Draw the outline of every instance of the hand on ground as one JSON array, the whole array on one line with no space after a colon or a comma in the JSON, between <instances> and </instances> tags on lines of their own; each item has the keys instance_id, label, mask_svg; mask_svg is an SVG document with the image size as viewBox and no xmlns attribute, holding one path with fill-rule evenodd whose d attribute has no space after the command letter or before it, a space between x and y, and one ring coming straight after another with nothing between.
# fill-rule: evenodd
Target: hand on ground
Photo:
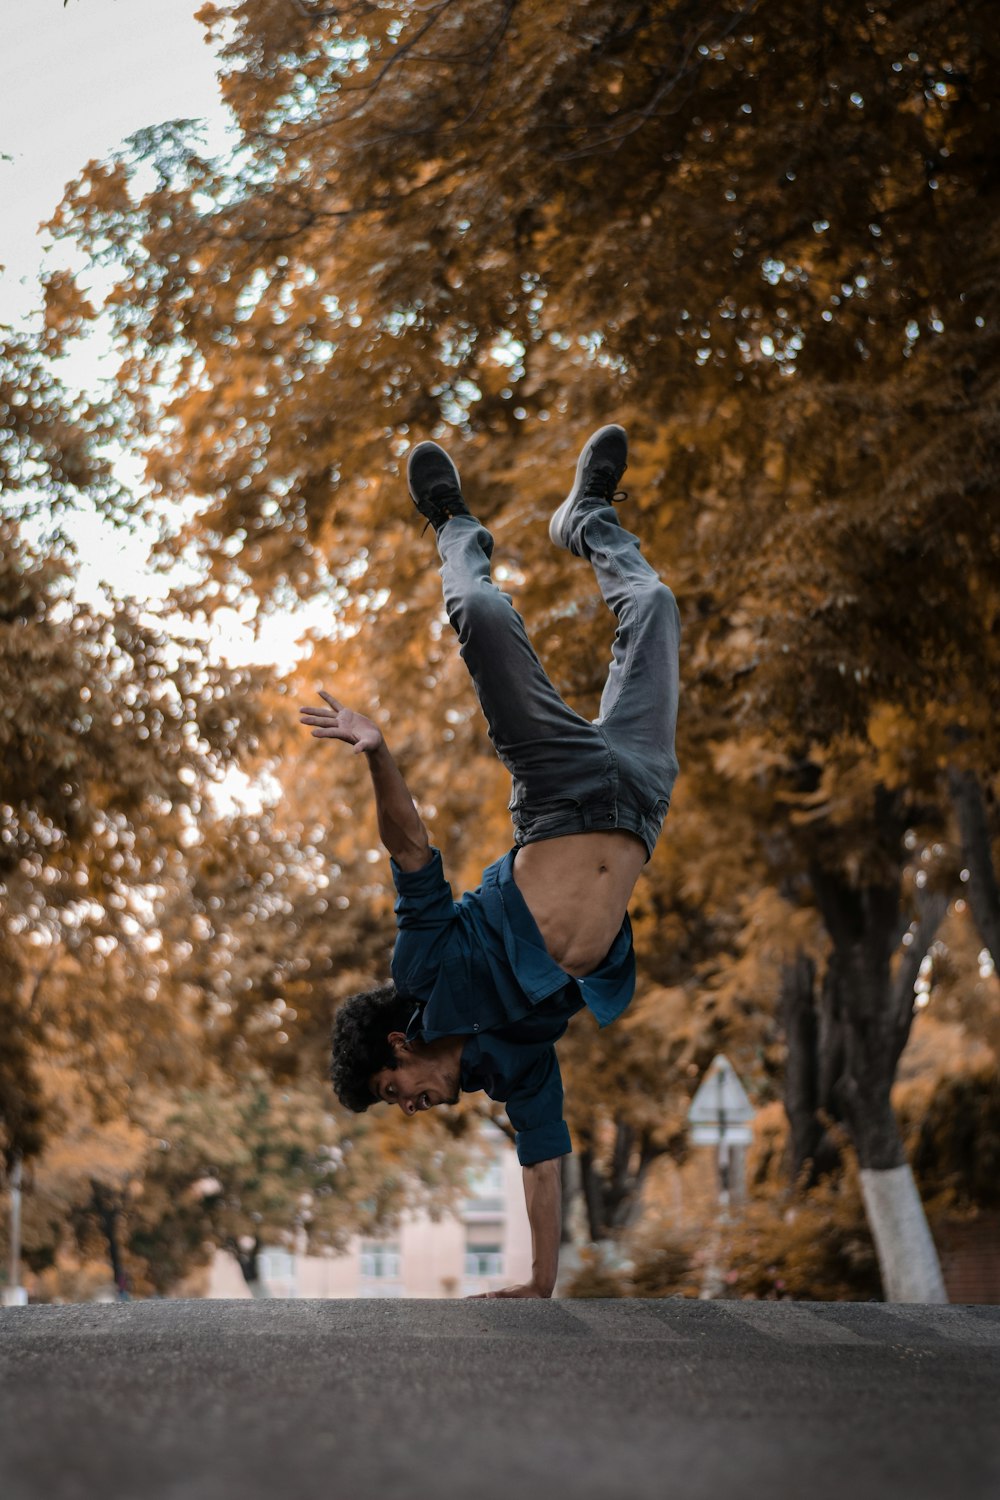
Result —
<instances>
[{"instance_id":1,"label":"hand on ground","mask_svg":"<svg viewBox=\"0 0 1000 1500\"><path fill-rule=\"evenodd\" d=\"M546 1299L550 1297L551 1293L542 1291L534 1282L524 1284L472 1296L468 1300L490 1300L502 1298L525 1298Z\"/></svg>"}]
</instances>

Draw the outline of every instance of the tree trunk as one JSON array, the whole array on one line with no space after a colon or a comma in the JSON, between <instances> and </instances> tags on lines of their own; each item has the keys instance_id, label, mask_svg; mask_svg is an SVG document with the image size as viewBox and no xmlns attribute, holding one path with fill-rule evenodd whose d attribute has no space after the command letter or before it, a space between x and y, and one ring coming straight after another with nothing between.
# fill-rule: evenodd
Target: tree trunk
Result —
<instances>
[{"instance_id":1,"label":"tree trunk","mask_svg":"<svg viewBox=\"0 0 1000 1500\"><path fill-rule=\"evenodd\" d=\"M947 907L947 897L940 891L918 891L918 929L892 974L892 960L901 932L901 870L886 874L885 880L856 888L831 870L813 867L813 885L833 946L827 975L828 1005L842 1039L843 1065L833 1093L857 1151L867 1216L877 1251L886 1301L947 1301L939 1261L905 1153L890 1097L898 1063L912 1025L915 980Z\"/></svg>"},{"instance_id":2,"label":"tree trunk","mask_svg":"<svg viewBox=\"0 0 1000 1500\"><path fill-rule=\"evenodd\" d=\"M814 994L816 964L800 950L794 961L784 964L781 980L780 1007L787 1048L784 1084L784 1102L790 1130L791 1176L794 1184L804 1177L807 1185L811 1185L815 1175L815 1158L823 1132L818 1115L818 1028Z\"/></svg>"},{"instance_id":3,"label":"tree trunk","mask_svg":"<svg viewBox=\"0 0 1000 1500\"><path fill-rule=\"evenodd\" d=\"M838 1099L838 1086L844 1067L843 1025L837 993L829 966L817 991L814 962L801 952L783 968L781 987L781 1012L787 1047L784 1099L790 1130L790 1174L793 1184L807 1190L841 1166L841 1145L829 1126L843 1122Z\"/></svg>"},{"instance_id":4,"label":"tree trunk","mask_svg":"<svg viewBox=\"0 0 1000 1500\"><path fill-rule=\"evenodd\" d=\"M989 822L981 784L975 772L951 767L948 773L948 784L959 827L964 865L969 871L967 894L973 918L983 943L989 952L996 970L1000 974L1000 890L993 864Z\"/></svg>"},{"instance_id":5,"label":"tree trunk","mask_svg":"<svg viewBox=\"0 0 1000 1500\"><path fill-rule=\"evenodd\" d=\"M888 1170L861 1169L860 1176L862 1193L868 1221L875 1244L885 1300L894 1303L946 1303L948 1299L937 1254L911 1168L905 1164Z\"/></svg>"},{"instance_id":6,"label":"tree trunk","mask_svg":"<svg viewBox=\"0 0 1000 1500\"><path fill-rule=\"evenodd\" d=\"M818 1169L825 1135L819 1116L821 1090L829 1110L838 1092L848 1101L850 1128L862 1167L860 1176L864 1203L878 1258L886 1301L896 1302L947 1302L938 1259L910 1167L906 1164L903 1146L888 1094L896 1064L890 1061L895 1042L888 1049L889 1074L886 1087L877 1088L878 1056L859 1055L857 1025L851 1033L852 1074L844 1077L843 999L837 980L838 966L850 971L854 964L834 957L825 978L819 1023L815 1006L814 965L801 952L782 975L782 1011L788 1046L785 1101L792 1137L793 1177L809 1186L822 1174ZM912 962L896 987L913 983ZM893 1033L888 1010L880 1033ZM897 997L896 1012L902 1009L902 997Z\"/></svg>"},{"instance_id":7,"label":"tree trunk","mask_svg":"<svg viewBox=\"0 0 1000 1500\"><path fill-rule=\"evenodd\" d=\"M579 1152L580 1179L586 1213L589 1238L593 1243L603 1239L604 1225L604 1207L599 1174L594 1162L593 1151L588 1147L582 1147Z\"/></svg>"},{"instance_id":8,"label":"tree trunk","mask_svg":"<svg viewBox=\"0 0 1000 1500\"><path fill-rule=\"evenodd\" d=\"M637 1140L635 1127L618 1121L609 1169L606 1173L597 1164L590 1139L581 1134L578 1156L579 1179L586 1212L589 1239L595 1243L615 1239L631 1222L637 1209L648 1168L664 1149L653 1145L645 1132Z\"/></svg>"},{"instance_id":9,"label":"tree trunk","mask_svg":"<svg viewBox=\"0 0 1000 1500\"><path fill-rule=\"evenodd\" d=\"M252 1247L245 1250L236 1239L229 1239L227 1247L236 1259L252 1297L264 1299L269 1295L265 1284L260 1275L259 1257L261 1248L261 1241L255 1237Z\"/></svg>"},{"instance_id":10,"label":"tree trunk","mask_svg":"<svg viewBox=\"0 0 1000 1500\"><path fill-rule=\"evenodd\" d=\"M117 1195L104 1185L92 1179L92 1199L95 1212L107 1242L113 1277L118 1297L123 1300L128 1298L128 1279L122 1258L119 1231L120 1202Z\"/></svg>"},{"instance_id":11,"label":"tree trunk","mask_svg":"<svg viewBox=\"0 0 1000 1500\"><path fill-rule=\"evenodd\" d=\"M584 1237L584 1226L583 1221L585 1213L579 1160L577 1154L571 1154L562 1159L561 1185L562 1203L561 1232L561 1246L576 1246Z\"/></svg>"},{"instance_id":12,"label":"tree trunk","mask_svg":"<svg viewBox=\"0 0 1000 1500\"><path fill-rule=\"evenodd\" d=\"M605 1194L605 1225L614 1232L620 1230L627 1221L637 1192L637 1179L631 1170L635 1133L633 1126L620 1122L616 1126L615 1144Z\"/></svg>"}]
</instances>

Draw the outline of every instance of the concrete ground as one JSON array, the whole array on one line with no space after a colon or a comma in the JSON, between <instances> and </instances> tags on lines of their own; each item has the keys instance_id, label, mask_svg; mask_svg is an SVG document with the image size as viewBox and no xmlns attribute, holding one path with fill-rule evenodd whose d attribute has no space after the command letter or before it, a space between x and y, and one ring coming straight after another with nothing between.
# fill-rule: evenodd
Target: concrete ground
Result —
<instances>
[{"instance_id":1,"label":"concrete ground","mask_svg":"<svg viewBox=\"0 0 1000 1500\"><path fill-rule=\"evenodd\" d=\"M153 1302L0 1310L0 1492L5 1500L352 1500L413 1500L439 1494L493 1500L896 1500L995 1500L1000 1493L1000 1308L667 1301L365 1301Z\"/></svg>"}]
</instances>

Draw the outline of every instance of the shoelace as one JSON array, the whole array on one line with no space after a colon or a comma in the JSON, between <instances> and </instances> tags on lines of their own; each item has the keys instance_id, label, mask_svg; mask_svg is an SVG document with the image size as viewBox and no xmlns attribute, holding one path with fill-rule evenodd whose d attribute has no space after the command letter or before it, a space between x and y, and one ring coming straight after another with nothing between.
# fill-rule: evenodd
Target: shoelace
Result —
<instances>
[{"instance_id":1,"label":"shoelace","mask_svg":"<svg viewBox=\"0 0 1000 1500\"><path fill-rule=\"evenodd\" d=\"M463 497L446 480L430 487L426 497L427 501L438 508L439 512L447 519L459 513L459 508L464 507ZM421 536L425 535L427 528L435 523L428 517L422 530Z\"/></svg>"},{"instance_id":2,"label":"shoelace","mask_svg":"<svg viewBox=\"0 0 1000 1500\"><path fill-rule=\"evenodd\" d=\"M601 499L608 503L621 503L628 499L628 492L616 488L619 476L612 468L601 465L596 467L587 477L585 491L588 496Z\"/></svg>"}]
</instances>

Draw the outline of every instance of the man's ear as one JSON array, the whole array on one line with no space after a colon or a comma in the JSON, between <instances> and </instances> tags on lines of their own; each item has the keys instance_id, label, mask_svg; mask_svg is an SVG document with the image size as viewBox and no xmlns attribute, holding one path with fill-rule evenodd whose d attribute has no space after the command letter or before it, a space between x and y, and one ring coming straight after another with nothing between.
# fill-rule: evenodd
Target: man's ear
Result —
<instances>
[{"instance_id":1,"label":"man's ear","mask_svg":"<svg viewBox=\"0 0 1000 1500\"><path fill-rule=\"evenodd\" d=\"M404 1051L408 1052L410 1049L405 1033L397 1030L389 1033L387 1039L390 1045L397 1054Z\"/></svg>"}]
</instances>

